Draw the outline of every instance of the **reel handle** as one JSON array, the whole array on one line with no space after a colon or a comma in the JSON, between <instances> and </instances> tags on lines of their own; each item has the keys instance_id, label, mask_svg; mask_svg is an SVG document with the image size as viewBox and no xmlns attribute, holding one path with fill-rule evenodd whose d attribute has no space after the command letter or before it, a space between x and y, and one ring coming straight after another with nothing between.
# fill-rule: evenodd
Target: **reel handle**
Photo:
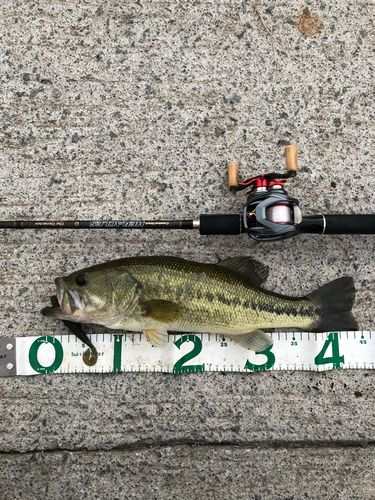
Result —
<instances>
[{"instance_id":1,"label":"reel handle","mask_svg":"<svg viewBox=\"0 0 375 500\"><path fill-rule=\"evenodd\" d=\"M294 172L294 176L296 174L298 169L297 164L297 160L298 150L296 146L292 145L285 146L286 168L288 173ZM229 188L236 188L240 189L238 186L238 180L239 166L236 162L231 162L227 165L228 175L228 182ZM276 175L275 173L271 175ZM286 177L292 176L290 175Z\"/></svg>"}]
</instances>

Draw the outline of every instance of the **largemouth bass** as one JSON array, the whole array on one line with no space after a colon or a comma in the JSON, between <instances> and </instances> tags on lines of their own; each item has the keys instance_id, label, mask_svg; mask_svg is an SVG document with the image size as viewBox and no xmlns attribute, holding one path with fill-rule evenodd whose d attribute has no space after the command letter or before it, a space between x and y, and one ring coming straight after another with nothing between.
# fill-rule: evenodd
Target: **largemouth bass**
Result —
<instances>
[{"instance_id":1,"label":"largemouth bass","mask_svg":"<svg viewBox=\"0 0 375 500\"><path fill-rule=\"evenodd\" d=\"M163 346L167 339L168 331L205 333L225 335L247 349L261 351L272 345L272 339L261 329L280 328L290 328L313 332L354 330L358 328L351 311L355 295L353 279L349 277L340 278L303 297L290 297L271 292L260 287L268 275L268 268L255 260L245 257L232 258L216 264L205 264L172 257L136 257L121 259L87 268L55 280L59 307L42 309L42 315L73 322L99 324L108 328L142 332L153 345Z\"/></svg>"}]
</instances>

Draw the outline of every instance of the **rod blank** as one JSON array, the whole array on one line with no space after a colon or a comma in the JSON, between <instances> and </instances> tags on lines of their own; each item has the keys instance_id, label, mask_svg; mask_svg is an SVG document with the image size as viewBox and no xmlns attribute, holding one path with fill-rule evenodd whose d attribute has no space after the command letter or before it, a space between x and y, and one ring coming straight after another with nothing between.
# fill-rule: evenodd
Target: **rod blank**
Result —
<instances>
[{"instance_id":1,"label":"rod blank","mask_svg":"<svg viewBox=\"0 0 375 500\"><path fill-rule=\"evenodd\" d=\"M186 230L199 229L201 234L208 235L233 235L242 233L241 215L232 214L221 214L219 215L201 215L198 220L180 220L158 221L134 221L132 220L118 221L111 220L107 221L0 221L0 229L181 229Z\"/></svg>"},{"instance_id":2,"label":"rod blank","mask_svg":"<svg viewBox=\"0 0 375 500\"><path fill-rule=\"evenodd\" d=\"M197 228L196 221L190 220L162 221L135 221L131 220L119 221L110 220L108 221L0 221L0 229L192 229Z\"/></svg>"}]
</instances>

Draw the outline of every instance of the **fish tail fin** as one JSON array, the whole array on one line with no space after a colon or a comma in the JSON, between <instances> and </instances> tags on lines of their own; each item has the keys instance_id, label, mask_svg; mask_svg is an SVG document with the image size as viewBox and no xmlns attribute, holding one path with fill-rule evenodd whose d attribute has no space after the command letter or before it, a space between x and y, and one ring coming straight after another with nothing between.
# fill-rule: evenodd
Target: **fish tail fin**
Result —
<instances>
[{"instance_id":1,"label":"fish tail fin","mask_svg":"<svg viewBox=\"0 0 375 500\"><path fill-rule=\"evenodd\" d=\"M355 297L355 289L352 277L344 277L333 281L310 293L307 297L316 307L318 318L311 332L327 332L335 330L340 331L358 330L358 325L351 311Z\"/></svg>"}]
</instances>

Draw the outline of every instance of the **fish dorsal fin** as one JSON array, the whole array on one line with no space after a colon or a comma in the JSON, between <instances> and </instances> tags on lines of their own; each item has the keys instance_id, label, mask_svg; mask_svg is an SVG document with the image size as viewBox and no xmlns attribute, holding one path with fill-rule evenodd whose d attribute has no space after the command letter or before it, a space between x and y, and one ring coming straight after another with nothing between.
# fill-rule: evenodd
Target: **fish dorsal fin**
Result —
<instances>
[{"instance_id":1,"label":"fish dorsal fin","mask_svg":"<svg viewBox=\"0 0 375 500\"><path fill-rule=\"evenodd\" d=\"M157 299L155 300L149 300L141 301L140 304L144 310L143 315L147 317L156 321L168 324L173 322L179 317L181 313L181 309L179 305L171 301Z\"/></svg>"},{"instance_id":2,"label":"fish dorsal fin","mask_svg":"<svg viewBox=\"0 0 375 500\"><path fill-rule=\"evenodd\" d=\"M231 338L234 342L243 347L257 352L260 352L264 350L273 345L273 341L269 335L260 330L255 330L249 333L237 335L225 335Z\"/></svg>"},{"instance_id":3,"label":"fish dorsal fin","mask_svg":"<svg viewBox=\"0 0 375 500\"><path fill-rule=\"evenodd\" d=\"M158 329L147 329L142 333L144 333L148 341L153 345L158 347L163 348L166 346L168 338L168 332L164 330Z\"/></svg>"},{"instance_id":4,"label":"fish dorsal fin","mask_svg":"<svg viewBox=\"0 0 375 500\"><path fill-rule=\"evenodd\" d=\"M234 258L230 258L220 262L216 265L223 267L242 276L247 278L253 283L259 287L268 277L269 267L249 257L236 257Z\"/></svg>"}]
</instances>

